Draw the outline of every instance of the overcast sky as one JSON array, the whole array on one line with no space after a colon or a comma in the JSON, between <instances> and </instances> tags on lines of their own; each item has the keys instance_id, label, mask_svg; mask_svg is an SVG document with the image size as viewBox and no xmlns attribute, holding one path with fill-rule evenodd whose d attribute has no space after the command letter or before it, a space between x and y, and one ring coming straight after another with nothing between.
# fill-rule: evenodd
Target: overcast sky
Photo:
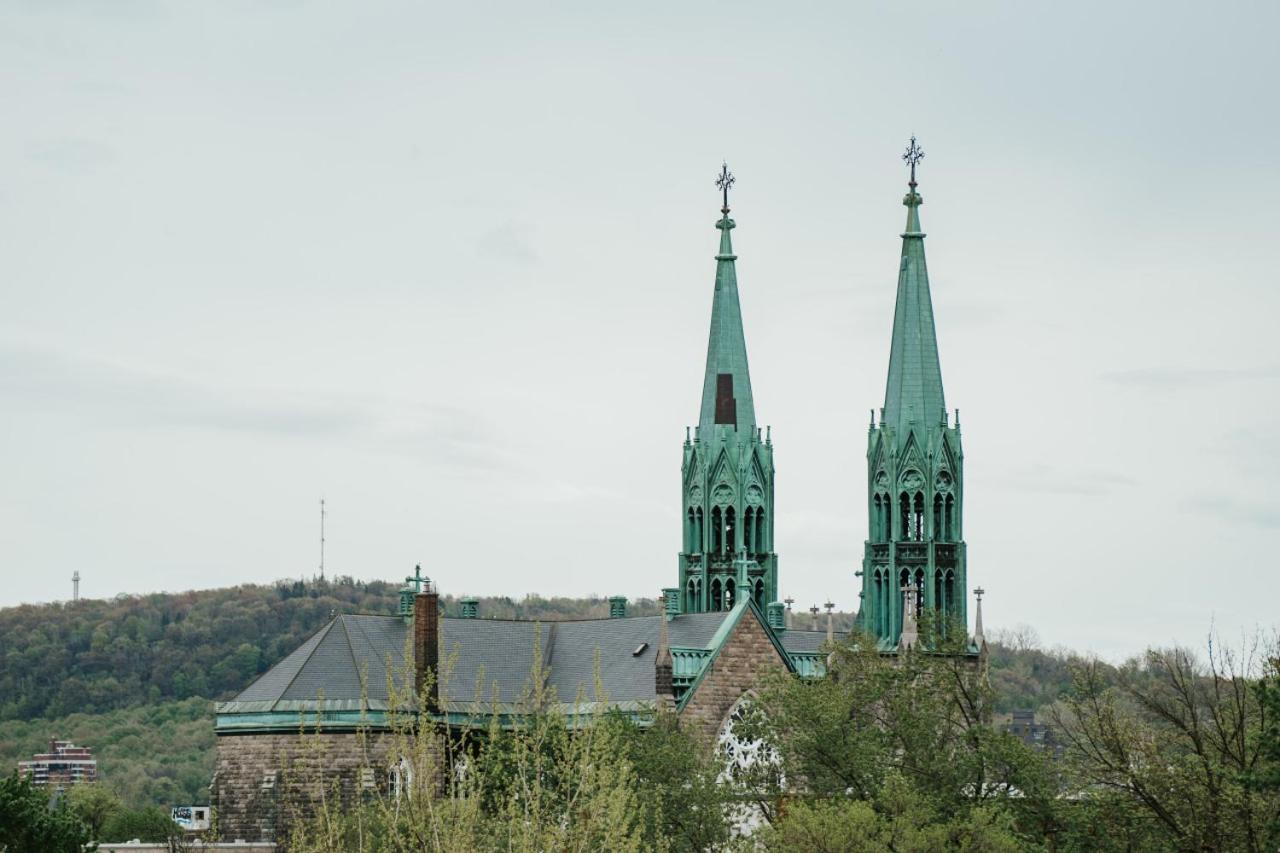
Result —
<instances>
[{"instance_id":1,"label":"overcast sky","mask_svg":"<svg viewBox=\"0 0 1280 853\"><path fill-rule=\"evenodd\" d=\"M757 413L776 441L780 586L803 606L827 599L854 610L865 523L865 423L883 400L907 174L898 156L913 131L927 153L919 175L947 404L962 409L970 583L985 586L988 626L1034 625L1046 642L1118 657L1154 643L1200 644L1212 625L1228 637L1276 623L1280 537L1280 366L1276 220L1280 4L1252 3L629 4L482 4L7 0L0 12L0 572L0 605L68 598L75 569L89 598L310 576L318 569L318 499L329 502L327 572L397 581L418 561L448 594L651 595L677 579L681 440L698 413L717 243L715 174L725 159L736 174L734 239Z\"/></svg>"}]
</instances>

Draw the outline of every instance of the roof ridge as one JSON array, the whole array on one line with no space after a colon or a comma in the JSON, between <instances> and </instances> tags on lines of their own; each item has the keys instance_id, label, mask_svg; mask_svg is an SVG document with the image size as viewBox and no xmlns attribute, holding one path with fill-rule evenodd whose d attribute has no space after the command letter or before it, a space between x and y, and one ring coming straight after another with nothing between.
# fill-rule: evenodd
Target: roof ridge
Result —
<instances>
[{"instance_id":1,"label":"roof ridge","mask_svg":"<svg viewBox=\"0 0 1280 853\"><path fill-rule=\"evenodd\" d=\"M342 622L343 633L346 638L346 642L347 650L351 657L354 671L358 681L361 685L362 693L367 696L367 667L363 673L358 659L357 659L353 645L351 633L346 624L345 614L337 616L337 620Z\"/></svg>"},{"instance_id":2,"label":"roof ridge","mask_svg":"<svg viewBox=\"0 0 1280 853\"><path fill-rule=\"evenodd\" d=\"M322 643L330 630L340 617L335 617L315 635L317 641L283 689L279 693L278 697L272 700L272 709L274 710L276 703L280 702L292 686Z\"/></svg>"}]
</instances>

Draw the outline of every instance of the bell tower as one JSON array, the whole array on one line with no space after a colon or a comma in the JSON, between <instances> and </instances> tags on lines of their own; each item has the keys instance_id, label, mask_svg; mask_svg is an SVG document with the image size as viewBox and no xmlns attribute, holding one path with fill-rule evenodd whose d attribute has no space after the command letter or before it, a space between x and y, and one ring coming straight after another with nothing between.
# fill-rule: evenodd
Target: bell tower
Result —
<instances>
[{"instance_id":1,"label":"bell tower","mask_svg":"<svg viewBox=\"0 0 1280 853\"><path fill-rule=\"evenodd\" d=\"M876 636L882 649L899 646L905 622L917 623L927 612L944 623L966 624L966 551L963 536L963 457L958 409L953 423L949 420L944 395L919 210L923 200L917 190L916 167L924 155L913 136L903 159L910 165L909 191L903 202L908 212L901 253L885 401L878 420L872 411L867 450L868 536L864 545L860 622L864 630ZM904 614L904 605L914 608L915 614Z\"/></svg>"},{"instance_id":2,"label":"bell tower","mask_svg":"<svg viewBox=\"0 0 1280 853\"><path fill-rule=\"evenodd\" d=\"M681 484L683 535L679 564L679 600L681 613L729 610L744 596L750 596L761 610L777 598L777 559L773 549L774 515L774 473L771 437L757 425L751 387L730 232L736 224L729 216L728 192L735 180L725 165L715 185L722 191L722 216L716 225L720 235L707 357L699 423L684 441Z\"/></svg>"}]
</instances>

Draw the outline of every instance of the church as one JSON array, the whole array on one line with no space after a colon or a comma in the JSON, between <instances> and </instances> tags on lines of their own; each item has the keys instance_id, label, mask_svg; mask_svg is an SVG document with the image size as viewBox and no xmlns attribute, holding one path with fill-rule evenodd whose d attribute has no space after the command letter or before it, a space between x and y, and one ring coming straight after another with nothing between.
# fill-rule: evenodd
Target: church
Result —
<instances>
[{"instance_id":1,"label":"church","mask_svg":"<svg viewBox=\"0 0 1280 853\"><path fill-rule=\"evenodd\" d=\"M438 591L418 570L402 590L398 613L339 615L229 702L216 706L216 770L211 788L219 834L226 839L276 839L284 833L292 809L316 794L289 772L292 767L317 767L348 796L394 784L390 722L395 686L430 685L418 721L453 731L509 723L527 710L533 673L538 673L552 709L568 716L582 712L581 697L596 697L596 672L606 705L643 720L661 706L677 714L680 724L731 749L733 713L764 671L780 668L800 678L822 677L829 645L842 639L828 619L825 631L793 626L780 594L775 540L774 444L757 418L741 313L729 203L733 176L724 168L717 181L722 203L706 365L697 427L686 433L682 448L679 553L674 586L662 588L662 615L628 616L626 598L611 598L609 618L538 623L483 618L474 599L463 599L461 618L441 617ZM910 170L885 401L869 425L867 455L867 519L857 623L887 657L900 654L918 642L917 626L925 614L967 626L967 574L963 525L964 472L959 416L950 417L945 404L919 211L916 167L923 154L913 138L905 156ZM965 648L976 665L985 658L979 597L975 629Z\"/></svg>"}]
</instances>

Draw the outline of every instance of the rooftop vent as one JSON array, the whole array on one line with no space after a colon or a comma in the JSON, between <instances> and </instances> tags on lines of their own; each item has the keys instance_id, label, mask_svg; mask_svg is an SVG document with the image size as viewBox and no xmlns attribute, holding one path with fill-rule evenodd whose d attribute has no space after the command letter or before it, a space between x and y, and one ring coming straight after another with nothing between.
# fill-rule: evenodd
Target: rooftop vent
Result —
<instances>
[{"instance_id":1,"label":"rooftop vent","mask_svg":"<svg viewBox=\"0 0 1280 853\"><path fill-rule=\"evenodd\" d=\"M632 653L634 657L638 657L648 648L649 644L646 642L642 642Z\"/></svg>"}]
</instances>

